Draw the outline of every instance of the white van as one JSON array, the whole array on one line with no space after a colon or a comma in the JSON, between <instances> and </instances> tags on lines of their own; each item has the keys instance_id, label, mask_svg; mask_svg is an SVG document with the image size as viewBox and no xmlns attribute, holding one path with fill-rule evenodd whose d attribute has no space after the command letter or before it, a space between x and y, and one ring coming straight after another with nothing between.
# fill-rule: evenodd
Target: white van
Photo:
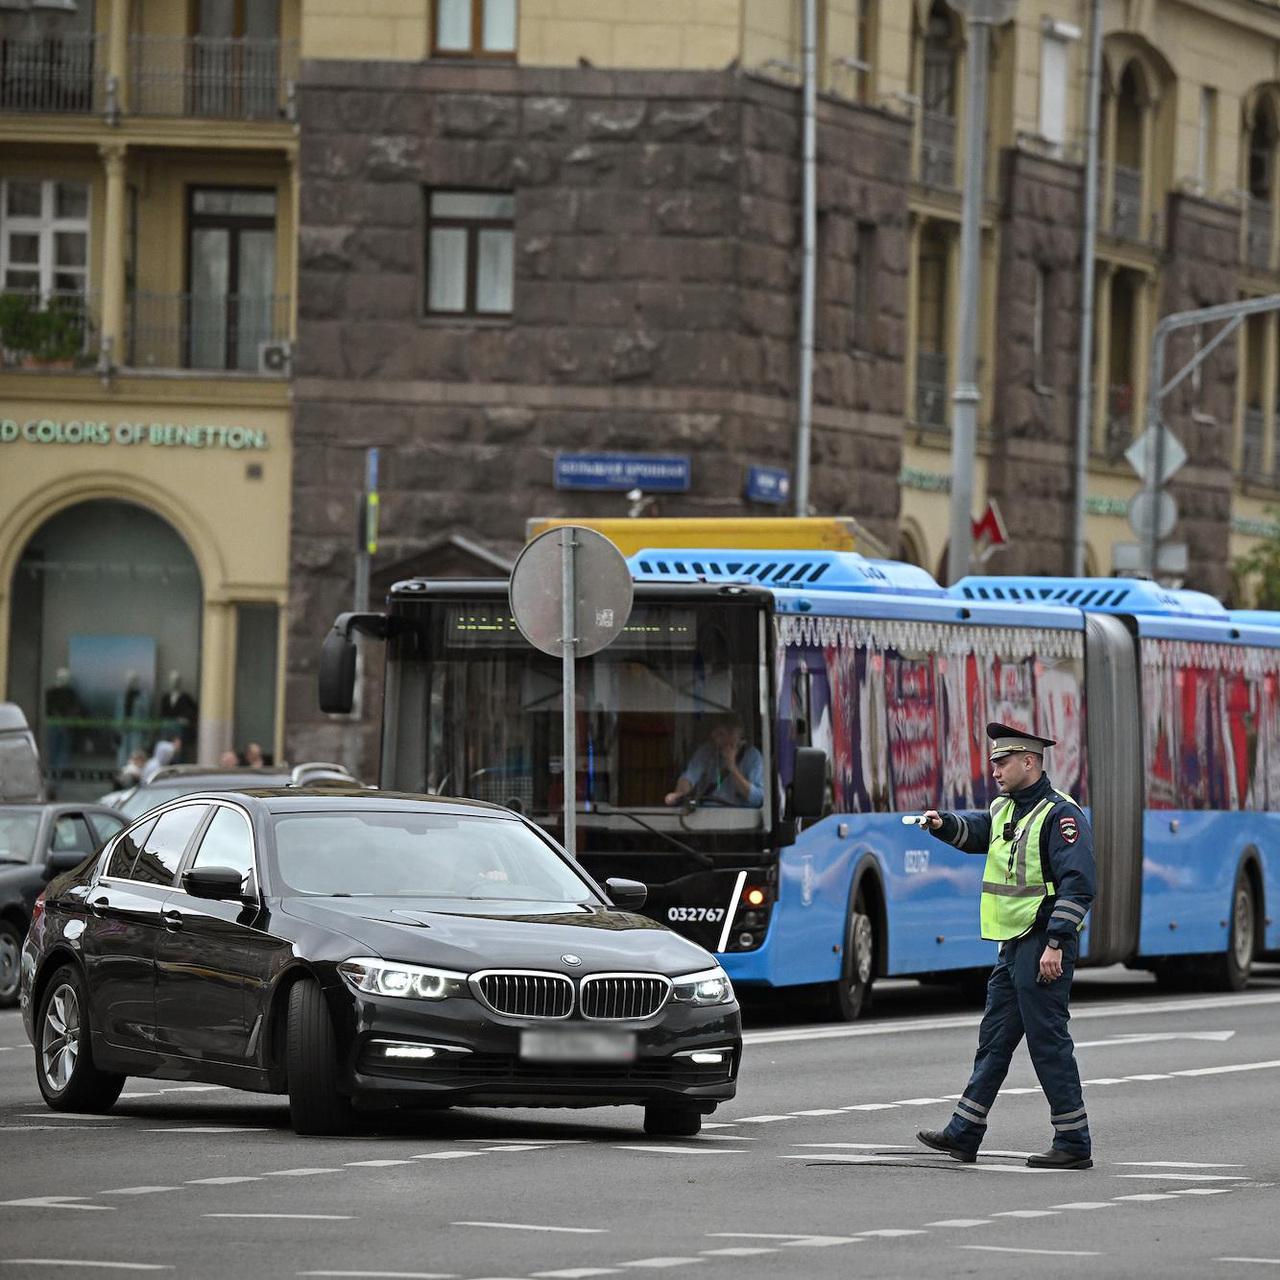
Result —
<instances>
[{"instance_id":1,"label":"white van","mask_svg":"<svg viewBox=\"0 0 1280 1280\"><path fill-rule=\"evenodd\" d=\"M21 707L13 703L0 703L0 801L30 801L41 802L45 799L38 748Z\"/></svg>"}]
</instances>

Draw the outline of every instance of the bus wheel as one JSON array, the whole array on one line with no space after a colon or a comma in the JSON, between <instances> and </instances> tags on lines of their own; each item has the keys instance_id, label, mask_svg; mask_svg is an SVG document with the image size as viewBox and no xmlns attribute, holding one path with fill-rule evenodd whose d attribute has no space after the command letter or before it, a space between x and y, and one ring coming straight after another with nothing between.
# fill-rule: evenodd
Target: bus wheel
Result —
<instances>
[{"instance_id":1,"label":"bus wheel","mask_svg":"<svg viewBox=\"0 0 1280 1280\"><path fill-rule=\"evenodd\" d=\"M840 1021L854 1021L869 1010L872 985L874 980L873 965L875 953L875 925L863 895L860 891L856 896L850 916L843 953L841 975L835 982L828 984L824 991L824 1003L828 1016Z\"/></svg>"},{"instance_id":2,"label":"bus wheel","mask_svg":"<svg viewBox=\"0 0 1280 1280\"><path fill-rule=\"evenodd\" d=\"M1228 943L1225 953L1211 958L1205 968L1204 975L1208 988L1218 990L1242 991L1249 981L1257 937L1257 913L1252 880L1243 865L1238 871L1233 891L1231 916Z\"/></svg>"}]
</instances>

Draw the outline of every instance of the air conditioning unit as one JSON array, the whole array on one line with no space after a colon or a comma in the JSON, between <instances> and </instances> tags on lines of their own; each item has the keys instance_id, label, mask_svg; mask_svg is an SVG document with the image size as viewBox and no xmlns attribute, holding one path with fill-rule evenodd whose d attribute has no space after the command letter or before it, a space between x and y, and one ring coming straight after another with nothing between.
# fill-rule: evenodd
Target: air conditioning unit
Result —
<instances>
[{"instance_id":1,"label":"air conditioning unit","mask_svg":"<svg viewBox=\"0 0 1280 1280\"><path fill-rule=\"evenodd\" d=\"M258 347L258 372L267 375L287 376L290 372L291 358L291 344L287 341L277 340L261 341Z\"/></svg>"}]
</instances>

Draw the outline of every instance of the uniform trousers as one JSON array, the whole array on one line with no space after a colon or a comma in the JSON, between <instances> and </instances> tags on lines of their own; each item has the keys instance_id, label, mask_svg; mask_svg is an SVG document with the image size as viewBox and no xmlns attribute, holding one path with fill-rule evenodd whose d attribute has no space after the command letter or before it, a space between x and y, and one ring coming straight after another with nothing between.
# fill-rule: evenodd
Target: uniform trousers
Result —
<instances>
[{"instance_id":1,"label":"uniform trousers","mask_svg":"<svg viewBox=\"0 0 1280 1280\"><path fill-rule=\"evenodd\" d=\"M988 983L986 1003L973 1073L944 1133L965 1150L976 1151L985 1137L989 1112L1006 1077L1014 1051L1025 1034L1031 1060L1050 1107L1055 1149L1086 1157L1091 1154L1091 1142L1080 1079L1068 1024L1070 985L1078 952L1078 935L1062 939L1063 975L1048 984L1037 980L1047 935L1039 926L1023 937L1004 942Z\"/></svg>"}]
</instances>

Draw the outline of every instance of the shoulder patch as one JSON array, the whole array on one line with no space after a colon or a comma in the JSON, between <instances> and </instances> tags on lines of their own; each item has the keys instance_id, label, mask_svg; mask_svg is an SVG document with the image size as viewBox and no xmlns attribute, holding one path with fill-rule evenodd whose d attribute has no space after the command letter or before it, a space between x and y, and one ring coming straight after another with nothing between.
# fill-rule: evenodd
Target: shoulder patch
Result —
<instances>
[{"instance_id":1,"label":"shoulder patch","mask_svg":"<svg viewBox=\"0 0 1280 1280\"><path fill-rule=\"evenodd\" d=\"M1074 816L1068 815L1060 818L1058 824L1060 833L1065 841L1069 844L1074 844L1079 836L1079 827Z\"/></svg>"}]
</instances>

